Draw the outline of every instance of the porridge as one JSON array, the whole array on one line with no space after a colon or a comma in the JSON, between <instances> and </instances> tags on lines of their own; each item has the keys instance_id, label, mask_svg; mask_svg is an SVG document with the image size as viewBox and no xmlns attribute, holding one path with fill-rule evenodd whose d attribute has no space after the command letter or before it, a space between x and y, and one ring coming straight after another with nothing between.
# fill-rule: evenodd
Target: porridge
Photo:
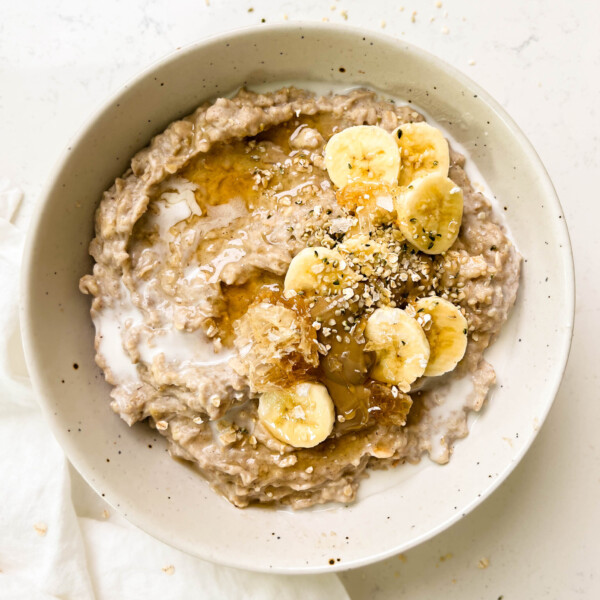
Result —
<instances>
[{"instance_id":1,"label":"porridge","mask_svg":"<svg viewBox=\"0 0 600 600\"><path fill-rule=\"evenodd\" d=\"M298 509L325 502L351 502L368 471L420 460L425 452L438 463L448 462L454 441L467 435L467 412L480 410L496 374L482 355L501 328L516 298L521 258L494 216L490 202L472 187L464 171L465 158L450 148L443 134L410 107L395 105L366 90L318 97L304 90L286 88L262 95L242 90L232 99L221 98L168 127L132 159L131 167L104 195L96 215L96 235L89 248L95 261L93 274L82 277L80 290L93 296L91 315L96 328L96 361L113 387L111 407L130 425L145 420L167 438L172 456L192 463L216 491L240 508L253 503L286 504ZM471 381L471 392L448 404L445 393L457 378Z\"/></svg>"}]
</instances>

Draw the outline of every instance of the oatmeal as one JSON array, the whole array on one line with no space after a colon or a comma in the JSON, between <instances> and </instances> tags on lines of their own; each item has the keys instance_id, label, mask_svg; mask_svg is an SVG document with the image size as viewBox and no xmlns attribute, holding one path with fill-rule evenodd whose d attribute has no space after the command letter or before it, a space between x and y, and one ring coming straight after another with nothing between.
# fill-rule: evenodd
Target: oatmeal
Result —
<instances>
[{"instance_id":1,"label":"oatmeal","mask_svg":"<svg viewBox=\"0 0 600 600\"><path fill-rule=\"evenodd\" d=\"M506 320L518 288L520 258L484 196L473 189L463 169L465 160L414 109L381 100L369 90L319 97L302 90L287 88L264 95L241 90L233 99L220 98L170 126L132 159L131 168L105 193L96 215L96 235L89 248L95 262L93 274L82 277L80 290L93 296L91 315L96 327L96 360L111 385L112 409L130 425L145 420L167 438L172 456L190 461L218 492L240 508L252 503L286 504L298 509L330 501L351 503L367 470L418 461L426 451L438 463L448 462L454 441L467 435L467 412L480 410L496 374L482 356ZM450 399L448 388L459 379L472 381L472 391Z\"/></svg>"}]
</instances>

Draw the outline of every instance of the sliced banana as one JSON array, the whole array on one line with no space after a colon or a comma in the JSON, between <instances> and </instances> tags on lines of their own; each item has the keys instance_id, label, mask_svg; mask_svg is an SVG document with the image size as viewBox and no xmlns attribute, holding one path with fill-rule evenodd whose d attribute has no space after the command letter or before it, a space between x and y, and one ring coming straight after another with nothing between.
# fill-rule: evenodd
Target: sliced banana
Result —
<instances>
[{"instance_id":1,"label":"sliced banana","mask_svg":"<svg viewBox=\"0 0 600 600\"><path fill-rule=\"evenodd\" d=\"M345 238L343 242L338 246L340 252L347 256L349 261L355 269L365 276L371 278L376 277L378 268L382 267L380 272L386 269L392 260L398 260L398 255L389 250L387 246L366 234L357 234Z\"/></svg>"},{"instance_id":2,"label":"sliced banana","mask_svg":"<svg viewBox=\"0 0 600 600\"><path fill-rule=\"evenodd\" d=\"M457 238L462 221L463 207L463 194L461 188L448 178L440 173L432 173L415 180L401 191L395 198L395 204L399 227L402 233L410 243L419 250L428 254L439 254L449 249Z\"/></svg>"},{"instance_id":3,"label":"sliced banana","mask_svg":"<svg viewBox=\"0 0 600 600\"><path fill-rule=\"evenodd\" d=\"M378 208L391 212L394 210L393 198L398 192L397 187L379 183L369 183L358 181L350 183L339 189L336 193L336 199L339 204L349 210L357 212L362 208L372 211Z\"/></svg>"},{"instance_id":4,"label":"sliced banana","mask_svg":"<svg viewBox=\"0 0 600 600\"><path fill-rule=\"evenodd\" d=\"M393 136L378 126L356 126L345 129L331 137L325 148L325 164L330 178L337 187L343 187L349 183L357 181L396 184L398 180L398 174L400 166L400 158L397 146Z\"/></svg>"},{"instance_id":5,"label":"sliced banana","mask_svg":"<svg viewBox=\"0 0 600 600\"><path fill-rule=\"evenodd\" d=\"M312 247L301 250L293 259L290 264L284 280L284 290L311 292L320 295L330 295L339 293L357 280L357 275L350 269L340 253L332 249L321 247Z\"/></svg>"},{"instance_id":6,"label":"sliced banana","mask_svg":"<svg viewBox=\"0 0 600 600\"><path fill-rule=\"evenodd\" d=\"M428 364L424 374L428 376L437 376L453 370L463 357L467 346L467 323L466 319L457 307L449 301L439 297L434 296L420 299L415 303L416 314L417 320L423 328L430 346L430 355Z\"/></svg>"},{"instance_id":7,"label":"sliced banana","mask_svg":"<svg viewBox=\"0 0 600 600\"><path fill-rule=\"evenodd\" d=\"M429 344L423 330L417 321L402 309L387 307L376 309L369 318L365 330L365 335L367 342L365 349L376 351L376 361L370 373L372 378L384 382L396 385L404 392L408 392L412 383L425 372L430 354Z\"/></svg>"},{"instance_id":8,"label":"sliced banana","mask_svg":"<svg viewBox=\"0 0 600 600\"><path fill-rule=\"evenodd\" d=\"M258 414L260 420L274 437L297 448L310 448L316 446L327 438L332 431L335 419L334 404L325 386L317 383L303 382L288 389L269 392L262 394L259 401Z\"/></svg>"},{"instance_id":9,"label":"sliced banana","mask_svg":"<svg viewBox=\"0 0 600 600\"><path fill-rule=\"evenodd\" d=\"M340 252L350 255L360 262L365 262L370 260L377 255L386 255L390 253L386 246L380 242L366 234L356 234L358 235L348 236L338 246Z\"/></svg>"},{"instance_id":10,"label":"sliced banana","mask_svg":"<svg viewBox=\"0 0 600 600\"><path fill-rule=\"evenodd\" d=\"M431 173L439 173L444 176L448 176L449 166L449 148L448 143L440 130L424 122L408 123L397 128L392 134L397 143L400 156L400 163L399 184L406 187L415 179Z\"/></svg>"}]
</instances>

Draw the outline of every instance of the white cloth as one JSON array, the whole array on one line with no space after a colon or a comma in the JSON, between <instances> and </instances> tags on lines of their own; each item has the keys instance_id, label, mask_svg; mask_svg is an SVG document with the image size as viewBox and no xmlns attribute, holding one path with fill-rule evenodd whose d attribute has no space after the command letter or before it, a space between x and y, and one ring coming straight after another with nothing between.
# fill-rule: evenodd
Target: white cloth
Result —
<instances>
[{"instance_id":1,"label":"white cloth","mask_svg":"<svg viewBox=\"0 0 600 600\"><path fill-rule=\"evenodd\" d=\"M71 467L43 420L30 385L21 345L17 312L18 276L24 234L11 223L21 199L21 192L0 179L0 415L0 587L0 600L34 600L49 599L76 600L229 599L348 599L340 580L334 575L312 576L283 576L258 574L213 565L173 549L139 530L120 517L94 493Z\"/></svg>"}]
</instances>

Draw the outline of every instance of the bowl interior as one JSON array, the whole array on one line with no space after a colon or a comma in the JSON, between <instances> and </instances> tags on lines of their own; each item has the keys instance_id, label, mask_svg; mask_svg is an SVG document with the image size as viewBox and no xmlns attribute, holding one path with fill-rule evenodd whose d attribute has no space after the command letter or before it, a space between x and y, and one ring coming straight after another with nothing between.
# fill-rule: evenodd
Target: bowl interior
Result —
<instances>
[{"instance_id":1,"label":"bowl interior","mask_svg":"<svg viewBox=\"0 0 600 600\"><path fill-rule=\"evenodd\" d=\"M430 56L406 44L381 35L328 26L295 26L248 29L182 49L129 84L90 121L61 159L41 201L30 234L24 263L22 318L25 348L31 374L49 423L72 463L101 495L131 521L165 542L206 559L246 569L295 573L354 567L407 549L447 527L478 504L510 472L533 440L554 398L567 356L573 318L573 281L570 249L562 211L550 182L533 149L498 105L466 78ZM93 233L93 216L103 191L125 170L132 155L173 120L188 113L204 101L233 91L241 85L276 87L279 81L307 82L321 87L366 85L411 102L441 124L463 145L494 193L525 261L519 298L509 322L488 355L497 370L498 383L468 437L456 445L453 459L442 468L424 459L421 464L375 474L365 485L358 502L350 506L331 506L300 512L259 508L237 510L210 490L205 482L188 467L169 458L163 439L143 424L130 428L109 409L109 390L93 358L93 330L89 315L89 299L78 292L78 279L92 268L87 248Z\"/></svg>"}]
</instances>

